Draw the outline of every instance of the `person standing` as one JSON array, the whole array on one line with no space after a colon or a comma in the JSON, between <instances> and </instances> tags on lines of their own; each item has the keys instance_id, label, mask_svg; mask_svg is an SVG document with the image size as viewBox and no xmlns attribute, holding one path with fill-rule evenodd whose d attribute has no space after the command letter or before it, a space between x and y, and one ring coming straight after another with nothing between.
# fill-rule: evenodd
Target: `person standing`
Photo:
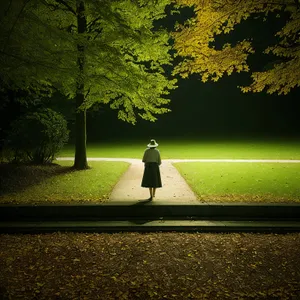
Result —
<instances>
[{"instance_id":1,"label":"person standing","mask_svg":"<svg viewBox=\"0 0 300 300\"><path fill-rule=\"evenodd\" d=\"M156 188L158 188L162 187L162 185L159 166L161 165L161 159L159 150L155 148L158 146L158 145L154 139L151 139L150 143L146 146L149 147L145 150L142 161L144 164L144 171L141 186L147 188L149 188L150 196L149 200L151 201L155 196Z\"/></svg>"}]
</instances>

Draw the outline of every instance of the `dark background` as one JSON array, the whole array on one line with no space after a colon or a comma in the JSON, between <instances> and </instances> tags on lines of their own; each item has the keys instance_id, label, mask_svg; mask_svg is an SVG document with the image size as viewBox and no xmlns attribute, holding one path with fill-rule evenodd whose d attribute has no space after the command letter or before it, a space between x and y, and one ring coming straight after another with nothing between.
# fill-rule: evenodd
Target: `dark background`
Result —
<instances>
[{"instance_id":1,"label":"dark background","mask_svg":"<svg viewBox=\"0 0 300 300\"><path fill-rule=\"evenodd\" d=\"M87 125L89 141L94 141L112 138L121 138L183 137L214 137L218 138L245 137L300 137L300 124L298 115L300 110L300 89L294 89L287 95L270 95L264 92L260 93L242 93L238 86L246 85L251 82L250 73L243 72L224 77L217 82L210 82L202 83L199 76L194 75L187 79L179 79L177 89L171 92L170 96L171 102L169 107L173 112L158 116L157 122L149 122L139 119L136 125L128 124L117 119L117 113L104 106L97 112L89 112ZM266 47L279 41L273 36L286 22L287 16L282 14L280 19L275 13L269 15L267 21L263 21L263 15L258 15L236 26L235 32L225 35L217 36L214 46L219 49L226 42L234 43L244 39L251 38L256 53L250 55L248 60L252 71L262 71L273 61L278 61L278 57L274 57L261 53ZM186 8L178 20L178 15L169 16L157 25L166 27L171 30L176 20L182 22L194 13Z\"/></svg>"},{"instance_id":2,"label":"dark background","mask_svg":"<svg viewBox=\"0 0 300 300\"><path fill-rule=\"evenodd\" d=\"M180 80L178 89L171 94L170 113L158 116L157 122L149 122L139 119L136 125L131 125L117 119L117 112L106 109L88 115L87 128L89 141L95 141L110 137L123 138L144 137L148 138L161 136L210 137L262 137L267 136L282 137L299 136L299 113L300 109L299 98L299 89L285 96L267 95L262 93L258 94L244 94L236 87L242 80L245 75L235 75L224 78L217 83L203 83L194 77L188 80Z\"/></svg>"}]
</instances>

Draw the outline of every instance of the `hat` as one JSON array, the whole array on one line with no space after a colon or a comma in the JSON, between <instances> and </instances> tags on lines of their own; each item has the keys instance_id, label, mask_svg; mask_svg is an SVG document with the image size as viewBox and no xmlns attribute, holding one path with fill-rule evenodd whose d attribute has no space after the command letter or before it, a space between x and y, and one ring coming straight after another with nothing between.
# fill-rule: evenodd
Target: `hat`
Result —
<instances>
[{"instance_id":1,"label":"hat","mask_svg":"<svg viewBox=\"0 0 300 300\"><path fill-rule=\"evenodd\" d=\"M158 145L154 139L151 139L150 143L147 145L147 147L152 148L159 146Z\"/></svg>"}]
</instances>

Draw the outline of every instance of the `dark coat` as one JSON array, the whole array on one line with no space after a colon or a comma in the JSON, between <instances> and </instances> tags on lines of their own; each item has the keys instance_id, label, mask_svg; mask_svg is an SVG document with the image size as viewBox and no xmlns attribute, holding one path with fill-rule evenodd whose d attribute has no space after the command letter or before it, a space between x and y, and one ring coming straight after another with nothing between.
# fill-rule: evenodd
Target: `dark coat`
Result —
<instances>
[{"instance_id":1,"label":"dark coat","mask_svg":"<svg viewBox=\"0 0 300 300\"><path fill-rule=\"evenodd\" d=\"M150 148L145 150L143 158L143 161L145 165L144 170L141 186L144 187L153 188L157 188L162 187L162 185L159 166L161 164L161 160L159 151L155 148Z\"/></svg>"}]
</instances>

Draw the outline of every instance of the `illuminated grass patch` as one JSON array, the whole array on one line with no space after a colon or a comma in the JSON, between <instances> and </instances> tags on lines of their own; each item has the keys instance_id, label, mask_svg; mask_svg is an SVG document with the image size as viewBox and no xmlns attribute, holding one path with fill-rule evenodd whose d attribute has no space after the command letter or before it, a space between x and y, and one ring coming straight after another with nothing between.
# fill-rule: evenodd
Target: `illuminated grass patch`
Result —
<instances>
[{"instance_id":1,"label":"illuminated grass patch","mask_svg":"<svg viewBox=\"0 0 300 300\"><path fill-rule=\"evenodd\" d=\"M174 139L170 140L166 139L157 139L159 146L158 148L161 153L162 159L204 159L215 158L250 159L300 159L300 142L293 140L258 141L254 140L228 141L216 141L196 140ZM88 157L98 157L141 158L149 140L136 141L122 141L106 143L96 143L87 145L87 153ZM74 157L74 146L68 145L61 152L58 156L65 157Z\"/></svg>"},{"instance_id":2,"label":"illuminated grass patch","mask_svg":"<svg viewBox=\"0 0 300 300\"><path fill-rule=\"evenodd\" d=\"M185 179L200 200L212 202L296 202L300 202L300 164L257 163L200 163L175 163L174 165Z\"/></svg>"},{"instance_id":3,"label":"illuminated grass patch","mask_svg":"<svg viewBox=\"0 0 300 300\"><path fill-rule=\"evenodd\" d=\"M46 166L22 166L14 168L13 172L10 172L11 175L2 178L3 186L5 185L5 190L1 192L0 203L21 204L63 203L74 204L74 203L87 202L99 203L105 201L123 173L127 170L129 163L121 162L88 162L91 169L80 171L76 171L71 168L73 161L59 161L58 165Z\"/></svg>"}]
</instances>

